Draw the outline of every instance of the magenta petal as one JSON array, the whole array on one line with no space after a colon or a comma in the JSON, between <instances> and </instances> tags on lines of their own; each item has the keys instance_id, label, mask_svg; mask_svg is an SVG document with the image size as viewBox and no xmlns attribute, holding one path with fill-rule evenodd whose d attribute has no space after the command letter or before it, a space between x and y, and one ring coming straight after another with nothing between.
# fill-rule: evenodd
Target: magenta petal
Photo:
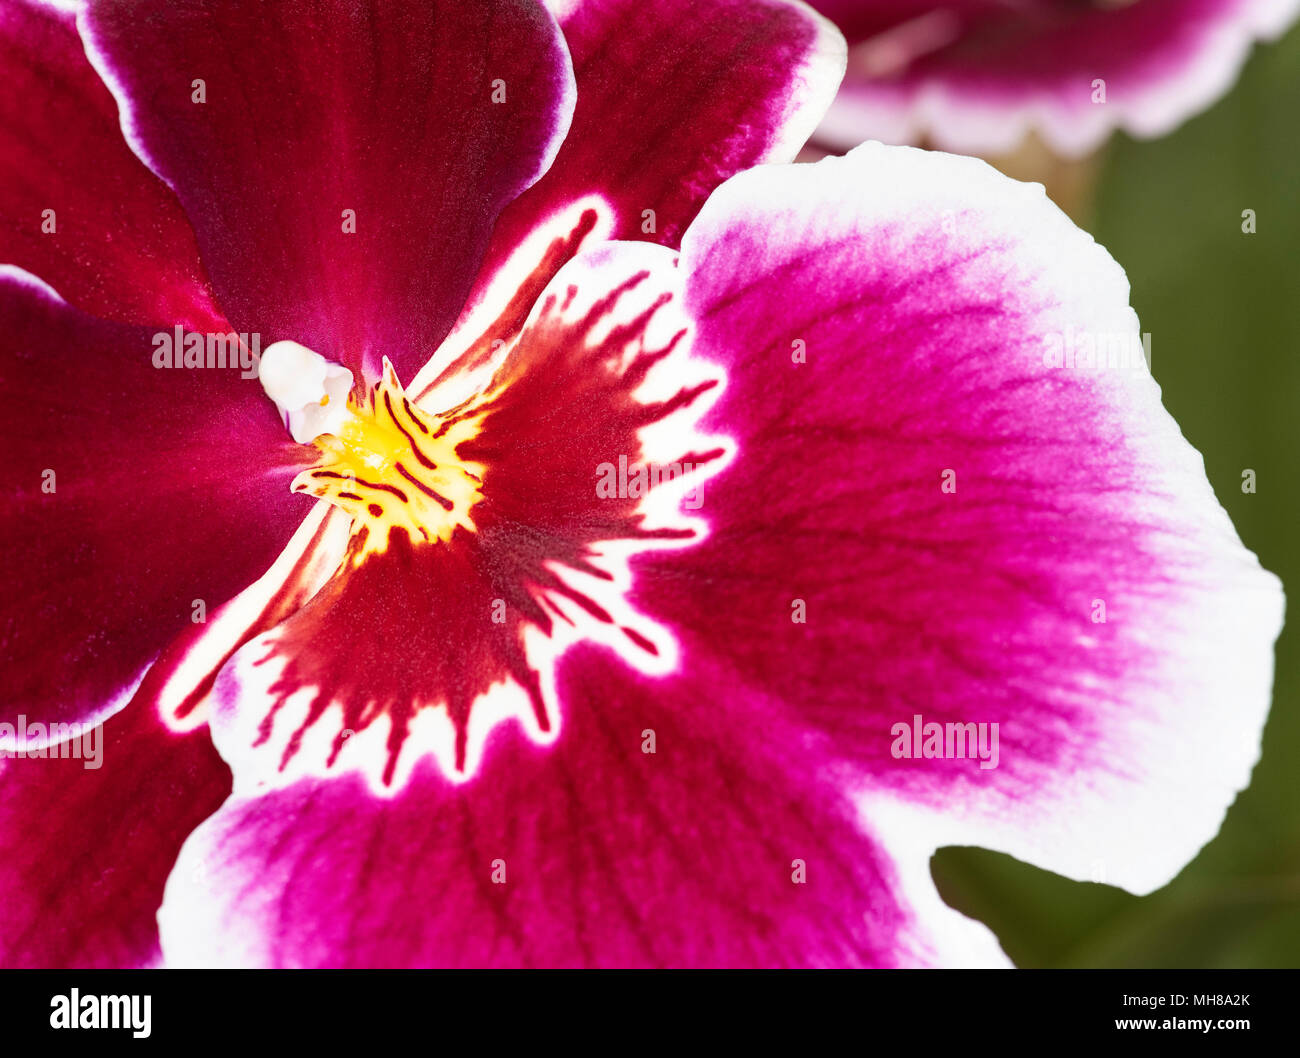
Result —
<instances>
[{"instance_id":1,"label":"magenta petal","mask_svg":"<svg viewBox=\"0 0 1300 1058\"><path fill-rule=\"evenodd\" d=\"M655 678L677 665L659 629L626 605L626 550L689 546L701 527L678 513L725 454L692 427L720 381L685 355L676 253L643 243L616 243L569 263L556 278L494 378L489 416L458 454L482 464L483 499L470 510L474 527L443 543L414 547L398 533L385 550L344 571L292 619L242 649L218 676L212 735L235 772L236 797L187 843L160 915L168 960L175 964L288 965L894 965L1001 961L990 934L943 906L905 834L861 830L856 806L806 725L697 654L677 677ZM636 500L596 485L620 455L633 462L702 464ZM451 753L452 728L467 735L468 753Z\"/></svg>"},{"instance_id":2,"label":"magenta petal","mask_svg":"<svg viewBox=\"0 0 1300 1058\"><path fill-rule=\"evenodd\" d=\"M0 276L0 441L6 453L4 515L0 523L0 573L6 586L0 624L6 660L0 682L4 721L23 715L29 724L85 720L125 701L151 660L174 636L203 619L269 568L310 506L288 488L304 449L289 442L257 379L241 379L239 369L155 369L151 332L84 316L26 278Z\"/></svg>"},{"instance_id":3,"label":"magenta petal","mask_svg":"<svg viewBox=\"0 0 1300 1058\"><path fill-rule=\"evenodd\" d=\"M1081 154L1095 147L1116 126L1142 138L1162 135L1218 99L1232 86L1255 41L1276 38L1297 18L1298 0L1138 0L1121 4L1082 4L1054 0L1012 5L967 2L937 4L923 0L819 0L815 4L844 29L851 45L844 87L817 135L840 148L874 138L896 143L927 140L945 150L984 152L1011 150L1030 127L1063 154Z\"/></svg>"},{"instance_id":4,"label":"magenta petal","mask_svg":"<svg viewBox=\"0 0 1300 1058\"><path fill-rule=\"evenodd\" d=\"M1078 878L1105 860L1109 879L1142 890L1164 883L1211 836L1256 759L1271 690L1272 644L1282 620L1279 585L1243 547L1206 480L1202 463L1163 408L1145 362L1123 270L1047 201L1040 186L1015 184L979 161L876 144L811 166L763 167L734 178L711 199L682 245L687 307L698 323L694 350L726 367L727 388L704 424L736 440L736 460L707 486L702 510L713 530L700 546L638 560L635 603L673 630L685 659L716 658L725 675L700 700L763 694L780 701L855 765L867 786L928 807L945 840L1001 847ZM893 726L925 721L1000 725L1000 760L899 758Z\"/></svg>"},{"instance_id":5,"label":"magenta petal","mask_svg":"<svg viewBox=\"0 0 1300 1058\"><path fill-rule=\"evenodd\" d=\"M429 357L461 309L499 211L546 168L568 124L574 93L560 31L543 8L529 4L440 0L417 3L284 2L269 8L257 0L212 5L188 0L149 8L130 0L92 2L81 26L93 58L124 106L134 146L177 192L196 230L203 257L227 316L240 330L261 332L264 344L290 338L376 378L384 354L408 377Z\"/></svg>"},{"instance_id":6,"label":"magenta petal","mask_svg":"<svg viewBox=\"0 0 1300 1058\"><path fill-rule=\"evenodd\" d=\"M166 880L182 844L193 828L219 806L231 787L229 775L204 732L178 737L165 729L152 709L132 707L108 719L91 739L74 744L80 757L0 760L0 965L7 967L143 967L157 965L160 955L156 916Z\"/></svg>"},{"instance_id":7,"label":"magenta petal","mask_svg":"<svg viewBox=\"0 0 1300 1058\"><path fill-rule=\"evenodd\" d=\"M719 717L687 715L675 706L690 696L689 686L640 681L599 652L590 651L572 663L563 682L567 728L554 748L541 749L505 728L490 746L482 778L451 785L426 763L394 798L376 797L359 777L307 781L259 796L233 799L194 833L177 863L159 919L168 964L283 966L742 966L893 965L932 961L937 953L906 902L888 857L854 825L852 808L829 786L818 789L791 755L788 770L725 737ZM956 959L957 938L991 958L988 933L949 911L946 956Z\"/></svg>"},{"instance_id":8,"label":"magenta petal","mask_svg":"<svg viewBox=\"0 0 1300 1058\"><path fill-rule=\"evenodd\" d=\"M139 324L183 324L203 331L219 326L220 314L214 307L199 259L193 231L173 193L136 158L121 135L115 101L88 62L70 14L27 0L11 0L0 13L0 74L6 89L0 96L0 262L18 265L54 287L68 302L104 318Z\"/></svg>"}]
</instances>

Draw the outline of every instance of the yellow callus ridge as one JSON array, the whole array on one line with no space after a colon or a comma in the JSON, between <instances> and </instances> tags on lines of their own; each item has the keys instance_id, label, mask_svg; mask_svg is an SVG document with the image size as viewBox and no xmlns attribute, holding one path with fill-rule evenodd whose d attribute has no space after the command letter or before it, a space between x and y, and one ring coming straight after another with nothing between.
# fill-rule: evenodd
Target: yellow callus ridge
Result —
<instances>
[{"instance_id":1,"label":"yellow callus ridge","mask_svg":"<svg viewBox=\"0 0 1300 1058\"><path fill-rule=\"evenodd\" d=\"M353 519L352 561L357 565L371 554L386 551L393 531L404 531L416 546L449 541L457 528L474 532L471 510L482 497L483 465L458 458L458 447L478 434L485 411L464 406L436 416L415 407L407 398L390 363L385 359L383 379L358 400L354 394L348 398L348 415L336 432L317 436L312 443L320 450L317 462L294 479L292 489L319 497L347 512Z\"/></svg>"}]
</instances>

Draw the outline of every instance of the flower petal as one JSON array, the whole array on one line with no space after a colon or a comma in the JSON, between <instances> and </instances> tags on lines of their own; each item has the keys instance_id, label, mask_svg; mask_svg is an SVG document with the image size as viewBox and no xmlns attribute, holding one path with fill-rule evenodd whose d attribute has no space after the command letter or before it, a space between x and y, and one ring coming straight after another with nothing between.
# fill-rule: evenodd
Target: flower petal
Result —
<instances>
[{"instance_id":1,"label":"flower petal","mask_svg":"<svg viewBox=\"0 0 1300 1058\"><path fill-rule=\"evenodd\" d=\"M269 9L256 0L215 5L189 0L152 8L127 0L93 0L81 24L88 52L121 103L131 143L177 192L198 234L199 245L226 315L239 330L262 333L264 346L288 338L373 379L385 354L407 375L416 371L442 340L461 309L499 211L546 169L567 127L573 100L572 74L557 26L539 5L438 0L417 4L290 1Z\"/></svg>"},{"instance_id":2,"label":"flower petal","mask_svg":"<svg viewBox=\"0 0 1300 1058\"><path fill-rule=\"evenodd\" d=\"M0 98L0 262L18 266L40 277L72 304L103 318L138 324L182 324L200 331L223 329L198 257L194 234L174 194L141 163L122 138L115 102L86 58L71 14L31 0L13 0L0 11L0 66L7 89Z\"/></svg>"},{"instance_id":3,"label":"flower petal","mask_svg":"<svg viewBox=\"0 0 1300 1058\"><path fill-rule=\"evenodd\" d=\"M237 653L218 678L211 730L235 775L236 798L192 840L162 916L170 961L242 965L569 964L989 964L1003 961L989 933L941 904L921 854L889 866L808 731L755 693L694 695L717 676L691 665L684 678L657 679L678 665L672 642L645 612L627 605L629 556L645 550L690 547L703 529L688 517L709 475L726 464L728 446L694 428L720 381L685 354L676 253L644 243L617 243L580 257L562 270L491 381L488 418L459 454L481 466L483 499L469 511L474 527L439 545L411 546L403 534L342 573L295 617ZM779 861L760 819L818 847L817 870L831 872L810 909L785 900L801 856ZM502 908L488 879L464 872L482 852L475 836L497 834L510 843L490 858L533 872L523 904ZM423 893L432 873L454 908L412 926L371 913L377 886ZM627 760L650 731L672 746L683 773L649 783ZM674 476L642 491L625 484L606 492L597 484L614 463L669 468ZM688 908L663 932L661 904L647 899L676 869ZM612 900L590 892L593 873L634 882ZM781 875L746 875L746 863L784 863ZM311 894L328 879L342 908ZM396 910L417 905L388 891L381 905ZM890 834L889 847L912 851L907 834ZM693 857L706 865L703 879L686 878ZM569 898L557 902L540 885L558 886ZM431 838L429 820L455 818Z\"/></svg>"},{"instance_id":4,"label":"flower petal","mask_svg":"<svg viewBox=\"0 0 1300 1058\"><path fill-rule=\"evenodd\" d=\"M576 640L607 643L643 671L662 669L672 661L652 622L625 605L627 555L640 549L684 546L698 531L687 518L660 516L650 508L699 481L724 461L726 447L691 430L719 381L680 353L684 330L676 296L676 253L645 243L620 243L586 254L563 269L536 307L522 337L499 356L482 395L465 400L440 387L424 404L434 438L432 408L447 409L468 426L454 456L475 474L478 493L444 541L412 539L408 529L381 527L383 548L363 550L371 528L358 522L352 553L331 582L296 615L239 651L217 681L214 739L236 773L237 788L362 767L380 789L402 784L415 759L433 751L453 776L473 775L484 740L497 721L515 715L537 741L553 741L559 716L553 686L554 659ZM637 467L652 463L663 470L653 489L655 503L640 498L649 477L630 492L601 488L620 463ZM385 498L417 480L408 476L394 485L369 485Z\"/></svg>"},{"instance_id":5,"label":"flower petal","mask_svg":"<svg viewBox=\"0 0 1300 1058\"><path fill-rule=\"evenodd\" d=\"M792 160L826 109L843 74L844 44L832 26L802 5L782 0L676 0L651 5L630 0L553 0L573 61L578 95L572 126L550 170L504 214L494 245L512 246L540 220L589 195L603 196L614 214L613 239L644 238L674 246L710 192L731 175L761 162ZM654 210L653 227L647 231L646 209Z\"/></svg>"},{"instance_id":6,"label":"flower petal","mask_svg":"<svg viewBox=\"0 0 1300 1058\"><path fill-rule=\"evenodd\" d=\"M7 967L86 968L148 967L158 965L160 954L156 914L181 844L196 825L220 806L230 787L229 774L203 731L178 737L166 729L151 709L131 707L110 718L86 741L58 747L66 756L0 761L0 965Z\"/></svg>"},{"instance_id":7,"label":"flower petal","mask_svg":"<svg viewBox=\"0 0 1300 1058\"><path fill-rule=\"evenodd\" d=\"M1243 547L1207 482L1201 460L1163 409L1144 357L1123 271L1032 185L1015 184L979 161L870 143L840 160L748 171L718 190L689 232L681 254L696 354L717 359L728 375L725 391L702 425L735 438L736 459L709 484L702 511L712 530L699 546L636 560L633 603L668 628L685 659L717 658L724 677L698 691L701 700L777 698L855 765L872 793L924 806L934 840L1000 848L1077 878L1105 860L1109 879L1139 891L1165 883L1214 833L1258 755L1282 602L1278 584ZM983 769L975 759L895 759L895 723L999 723L1000 763Z\"/></svg>"},{"instance_id":8,"label":"flower petal","mask_svg":"<svg viewBox=\"0 0 1300 1058\"><path fill-rule=\"evenodd\" d=\"M989 932L941 905L924 911L945 917L937 935L915 915L887 857L855 826L853 810L833 788L810 783L806 772L742 750L700 700L698 716L673 707L693 693L678 680L666 691L591 649L568 666L563 688L570 727L559 744L547 751L505 729L494 742L480 779L456 786L426 764L393 799L377 796L357 777L301 782L262 796L232 799L185 844L158 917L169 965L300 966L834 966L1002 961Z\"/></svg>"},{"instance_id":9,"label":"flower petal","mask_svg":"<svg viewBox=\"0 0 1300 1058\"><path fill-rule=\"evenodd\" d=\"M463 353L513 339L543 288L567 260L607 238L649 240L674 247L709 193L731 175L759 162L792 160L827 108L844 71L844 41L831 25L801 4L783 0L674 0L652 4L629 0L547 0L560 19L573 61L578 97L572 125L550 170L503 213L466 312L438 359L440 371ZM481 363L481 356L467 358L460 366Z\"/></svg>"},{"instance_id":10,"label":"flower petal","mask_svg":"<svg viewBox=\"0 0 1300 1058\"><path fill-rule=\"evenodd\" d=\"M923 137L944 150L991 153L1011 150L1031 127L1061 154L1078 155L1092 150L1117 126L1141 138L1163 135L1222 96L1232 86L1254 42L1278 37L1300 12L1298 0L1138 0L1120 5L1049 2L1005 7L974 2L956 5L904 0L886 5L823 0L813 3L842 25L851 45L847 81L817 137L842 148L873 138L895 143L918 142Z\"/></svg>"},{"instance_id":11,"label":"flower petal","mask_svg":"<svg viewBox=\"0 0 1300 1058\"><path fill-rule=\"evenodd\" d=\"M344 559L349 535L347 520L340 511L319 502L266 573L233 599L208 615L207 622L184 631L156 658L134 696L131 704L158 710L172 728L179 731L195 729L207 722L209 697L220 669L244 643L286 621L328 581Z\"/></svg>"},{"instance_id":12,"label":"flower petal","mask_svg":"<svg viewBox=\"0 0 1300 1058\"><path fill-rule=\"evenodd\" d=\"M288 488L305 450L289 443L256 378L241 378L239 369L155 369L150 331L85 317L27 276L0 274L0 439L7 456L5 515L0 533L0 569L7 587L0 623L7 659L0 685L4 721L24 715L28 723L86 721L126 703L151 660L182 630L192 627L268 570L310 508ZM28 736L37 744L54 735L48 732Z\"/></svg>"}]
</instances>

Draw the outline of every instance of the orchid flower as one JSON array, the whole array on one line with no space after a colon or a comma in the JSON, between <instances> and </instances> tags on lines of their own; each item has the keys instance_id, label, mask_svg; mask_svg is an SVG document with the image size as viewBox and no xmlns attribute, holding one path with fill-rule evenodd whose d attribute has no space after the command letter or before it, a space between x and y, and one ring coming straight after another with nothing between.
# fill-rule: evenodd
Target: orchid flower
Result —
<instances>
[{"instance_id":1,"label":"orchid flower","mask_svg":"<svg viewBox=\"0 0 1300 1058\"><path fill-rule=\"evenodd\" d=\"M1098 147L1116 127L1142 139L1163 136L1216 101L1231 88L1255 41L1274 40L1296 20L1300 0L1099 0L1082 3L1054 0L1008 3L991 0L811 0L844 32L849 44L848 70L839 94L817 134L819 143L840 150L874 138L890 143L927 143L943 150L989 155L1012 151L1032 129L1059 155L1080 156Z\"/></svg>"},{"instance_id":2,"label":"orchid flower","mask_svg":"<svg viewBox=\"0 0 1300 1058\"><path fill-rule=\"evenodd\" d=\"M1042 195L975 160L873 143L814 165L788 165L828 107L844 69L844 42L824 18L786 0L578 0L545 8L530 0L93 1L74 13L5 0L0 60L11 88L0 105L5 610L0 779L0 952L6 965L146 966L1005 965L991 931L942 903L928 873L942 844L985 845L1078 879L1096 874L1141 893L1165 883L1214 833L1258 755L1283 596L1237 536L1149 376L1123 270ZM253 372L211 362L207 340L234 334L223 349L261 353ZM83 727L104 738L95 762L64 752Z\"/></svg>"}]
</instances>

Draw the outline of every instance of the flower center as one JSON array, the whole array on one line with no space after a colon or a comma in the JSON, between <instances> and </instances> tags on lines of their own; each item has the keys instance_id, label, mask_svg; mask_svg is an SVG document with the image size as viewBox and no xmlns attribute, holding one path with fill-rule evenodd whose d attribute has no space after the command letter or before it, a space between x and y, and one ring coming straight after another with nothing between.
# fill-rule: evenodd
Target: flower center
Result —
<instances>
[{"instance_id":1,"label":"flower center","mask_svg":"<svg viewBox=\"0 0 1300 1058\"><path fill-rule=\"evenodd\" d=\"M481 498L484 465L459 459L457 448L478 434L485 412L468 405L438 416L422 411L408 399L391 364L385 358L383 378L359 397L347 387L346 396L332 390L327 376L321 392L300 390L290 398L303 404L287 413L296 440L308 440L319 450L316 464L295 476L291 489L325 499L352 517L351 561L358 565L370 554L386 551L392 532L404 531L414 545L449 541L457 529L476 531L469 511ZM262 379L269 394L276 397L266 379L275 373L274 360ZM324 432L304 438L318 428Z\"/></svg>"}]
</instances>

